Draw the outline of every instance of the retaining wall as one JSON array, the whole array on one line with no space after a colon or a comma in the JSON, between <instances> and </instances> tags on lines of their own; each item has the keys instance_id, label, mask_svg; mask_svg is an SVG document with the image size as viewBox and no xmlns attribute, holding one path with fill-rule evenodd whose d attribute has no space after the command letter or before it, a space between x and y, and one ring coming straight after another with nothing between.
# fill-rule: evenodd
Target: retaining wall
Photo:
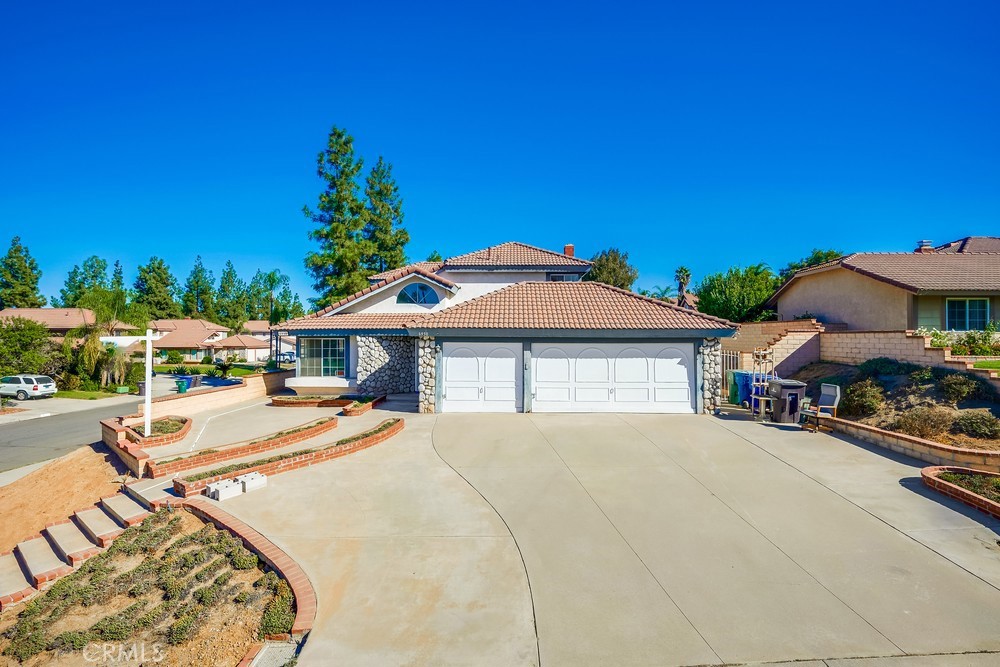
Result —
<instances>
[{"instance_id":1,"label":"retaining wall","mask_svg":"<svg viewBox=\"0 0 1000 667\"><path fill-rule=\"evenodd\" d=\"M153 398L151 402L152 419L173 414L188 416L201 412L219 409L247 401L265 397L283 390L285 386L285 380L294 376L294 370L281 371L243 376L238 383L230 386L199 390L183 394L175 394ZM138 413L143 414L144 404L140 404Z\"/></svg>"}]
</instances>

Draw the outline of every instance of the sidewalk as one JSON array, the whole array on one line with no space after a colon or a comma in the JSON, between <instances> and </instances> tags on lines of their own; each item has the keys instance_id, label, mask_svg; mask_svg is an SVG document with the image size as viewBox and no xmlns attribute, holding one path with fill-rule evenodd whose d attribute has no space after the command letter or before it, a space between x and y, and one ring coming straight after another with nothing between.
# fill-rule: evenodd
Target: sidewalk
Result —
<instances>
[{"instance_id":1,"label":"sidewalk","mask_svg":"<svg viewBox=\"0 0 1000 667\"><path fill-rule=\"evenodd\" d=\"M117 395L111 394L107 397L93 400L61 398L57 396L48 398L31 399L24 401L12 400L8 407L24 408L23 412L0 416L0 425L20 422L39 418L92 410L99 407L123 406L123 414L129 411L133 412L142 399L134 395Z\"/></svg>"}]
</instances>

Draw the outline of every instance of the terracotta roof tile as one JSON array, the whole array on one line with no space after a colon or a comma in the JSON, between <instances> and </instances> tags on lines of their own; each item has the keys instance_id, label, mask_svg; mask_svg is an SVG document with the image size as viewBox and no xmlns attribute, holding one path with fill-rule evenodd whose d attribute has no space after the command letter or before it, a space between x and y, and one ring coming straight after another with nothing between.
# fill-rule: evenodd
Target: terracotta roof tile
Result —
<instances>
[{"instance_id":1,"label":"terracotta roof tile","mask_svg":"<svg viewBox=\"0 0 1000 667\"><path fill-rule=\"evenodd\" d=\"M371 285L324 308L299 319L322 317L358 299L410 275L419 275L431 281L450 289L454 288L456 284L442 277L429 272L415 265L404 267L398 270L389 277L377 283ZM284 322L273 328L286 329Z\"/></svg>"},{"instance_id":2,"label":"terracotta roof tile","mask_svg":"<svg viewBox=\"0 0 1000 667\"><path fill-rule=\"evenodd\" d=\"M981 253L985 252L1000 253L1000 237L976 236L970 236L939 246L935 248L935 252L948 254L953 253Z\"/></svg>"},{"instance_id":3,"label":"terracotta roof tile","mask_svg":"<svg viewBox=\"0 0 1000 667\"><path fill-rule=\"evenodd\" d=\"M385 271L368 277L369 281L382 281L394 277L396 273L413 269L418 268L431 273L435 273L442 268L444 262L428 262L417 262L398 268Z\"/></svg>"},{"instance_id":4,"label":"terracotta roof tile","mask_svg":"<svg viewBox=\"0 0 1000 667\"><path fill-rule=\"evenodd\" d=\"M286 322L273 327L277 330L293 332L315 330L400 330L401 333L405 332L407 322L415 318L413 313L338 313L322 317L307 316Z\"/></svg>"},{"instance_id":5,"label":"terracotta roof tile","mask_svg":"<svg viewBox=\"0 0 1000 667\"><path fill-rule=\"evenodd\" d=\"M480 250L446 259L444 265L445 270L452 268L485 267L550 267L557 266L580 267L589 267L591 262L579 258L517 242L508 242Z\"/></svg>"},{"instance_id":6,"label":"terracotta roof tile","mask_svg":"<svg viewBox=\"0 0 1000 667\"><path fill-rule=\"evenodd\" d=\"M7 308L0 311L0 318L9 318L18 317L34 321L51 330L70 330L85 325L92 325L95 320L93 312L89 309L75 308ZM114 329L124 331L137 329L133 326L119 322L114 325Z\"/></svg>"},{"instance_id":7,"label":"terracotta roof tile","mask_svg":"<svg viewBox=\"0 0 1000 667\"><path fill-rule=\"evenodd\" d=\"M249 335L235 335L211 342L211 346L217 348L252 349L260 349L269 348L270 344L266 341Z\"/></svg>"},{"instance_id":8,"label":"terracotta roof tile","mask_svg":"<svg viewBox=\"0 0 1000 667\"><path fill-rule=\"evenodd\" d=\"M409 328L433 330L442 329L471 329L634 330L735 329L736 325L724 320L596 282L522 282L426 316L411 319Z\"/></svg>"}]
</instances>

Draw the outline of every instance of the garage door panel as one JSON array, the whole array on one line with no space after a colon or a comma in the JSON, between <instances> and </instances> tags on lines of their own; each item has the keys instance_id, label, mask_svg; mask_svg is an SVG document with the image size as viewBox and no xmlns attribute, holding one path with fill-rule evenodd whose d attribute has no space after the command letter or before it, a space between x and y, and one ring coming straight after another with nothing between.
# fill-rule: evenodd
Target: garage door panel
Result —
<instances>
[{"instance_id":1,"label":"garage door panel","mask_svg":"<svg viewBox=\"0 0 1000 667\"><path fill-rule=\"evenodd\" d=\"M441 411L446 412L515 412L521 409L523 376L521 371L522 343L486 342L452 343L446 342L442 345L444 366Z\"/></svg>"},{"instance_id":2,"label":"garage door panel","mask_svg":"<svg viewBox=\"0 0 1000 667\"><path fill-rule=\"evenodd\" d=\"M449 354L446 366L446 381L473 382L478 382L480 375L480 362L475 352L468 348L459 348Z\"/></svg>"},{"instance_id":3,"label":"garage door panel","mask_svg":"<svg viewBox=\"0 0 1000 667\"><path fill-rule=\"evenodd\" d=\"M512 383L516 381L516 373L519 365L514 355L510 350L504 349L492 351L486 359L484 365L485 367L484 378L487 382L508 382Z\"/></svg>"},{"instance_id":4,"label":"garage door panel","mask_svg":"<svg viewBox=\"0 0 1000 667\"><path fill-rule=\"evenodd\" d=\"M533 369L532 379L533 391L532 410L540 412L635 412L694 413L694 346L690 343L661 342L657 343L537 343L532 345Z\"/></svg>"},{"instance_id":5,"label":"garage door panel","mask_svg":"<svg viewBox=\"0 0 1000 667\"><path fill-rule=\"evenodd\" d=\"M484 389L484 400L488 402L515 402L517 398L514 387L496 387L486 386Z\"/></svg>"},{"instance_id":6,"label":"garage door panel","mask_svg":"<svg viewBox=\"0 0 1000 667\"><path fill-rule=\"evenodd\" d=\"M471 387L449 386L445 392L445 398L452 401L479 401L480 395L480 391L478 387Z\"/></svg>"}]
</instances>

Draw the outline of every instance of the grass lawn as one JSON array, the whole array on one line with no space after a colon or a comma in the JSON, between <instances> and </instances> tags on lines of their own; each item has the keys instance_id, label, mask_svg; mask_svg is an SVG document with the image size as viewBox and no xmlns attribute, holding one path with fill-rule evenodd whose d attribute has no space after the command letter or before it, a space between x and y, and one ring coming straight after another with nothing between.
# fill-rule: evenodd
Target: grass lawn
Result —
<instances>
[{"instance_id":1,"label":"grass lawn","mask_svg":"<svg viewBox=\"0 0 1000 667\"><path fill-rule=\"evenodd\" d=\"M67 390L59 390L55 396L59 398L65 398L85 400L96 400L110 398L119 394L110 393L101 391Z\"/></svg>"},{"instance_id":2,"label":"grass lawn","mask_svg":"<svg viewBox=\"0 0 1000 667\"><path fill-rule=\"evenodd\" d=\"M987 361L981 361L975 362L974 367L978 369L983 369L1000 370L1000 360L991 360Z\"/></svg>"},{"instance_id":3,"label":"grass lawn","mask_svg":"<svg viewBox=\"0 0 1000 667\"><path fill-rule=\"evenodd\" d=\"M191 365L185 367L186 374L192 375L199 374L203 374L210 370L214 370L216 367L209 365ZM230 376L240 377L254 373L253 367L235 366L230 371ZM176 365L154 365L155 372L159 374L171 374Z\"/></svg>"}]
</instances>

